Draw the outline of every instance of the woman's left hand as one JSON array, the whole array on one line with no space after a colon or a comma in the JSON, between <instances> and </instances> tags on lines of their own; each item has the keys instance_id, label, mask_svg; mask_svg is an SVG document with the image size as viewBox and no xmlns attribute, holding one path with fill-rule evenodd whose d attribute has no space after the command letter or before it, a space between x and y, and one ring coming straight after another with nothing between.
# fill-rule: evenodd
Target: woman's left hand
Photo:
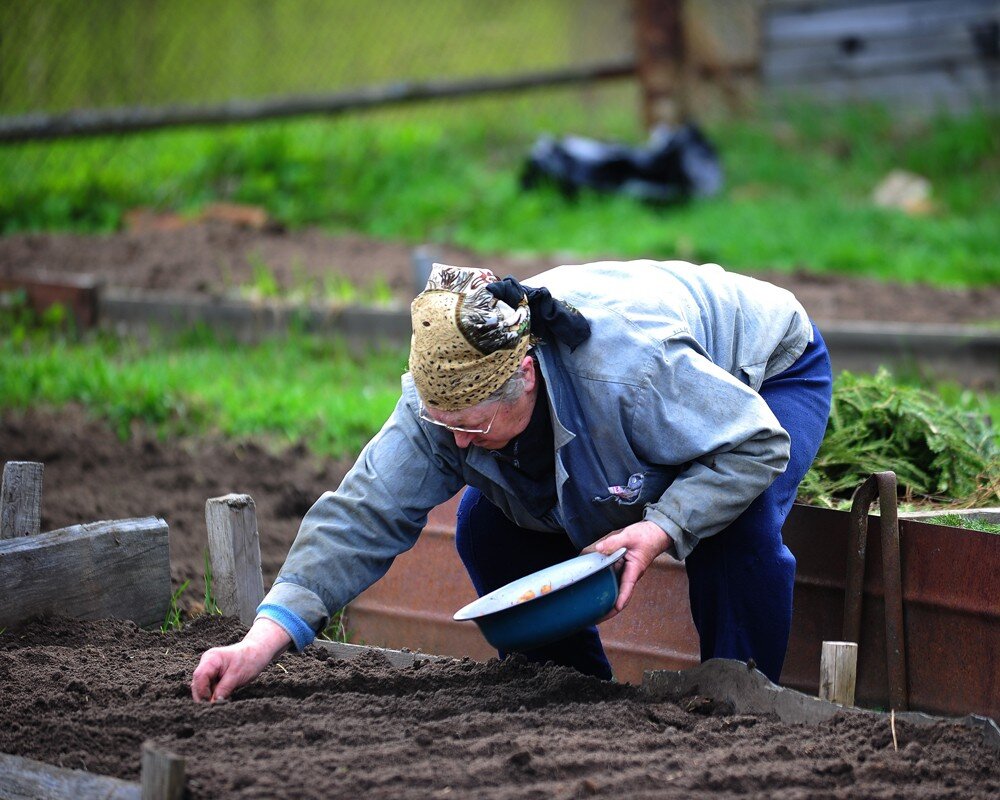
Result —
<instances>
[{"instance_id":1,"label":"woman's left hand","mask_svg":"<svg viewBox=\"0 0 1000 800\"><path fill-rule=\"evenodd\" d=\"M606 536L586 548L583 552L599 552L603 554L610 554L622 547L627 549L619 575L619 593L614 608L601 621L609 619L625 609L629 603L636 585L656 557L665 552L672 544L672 538L653 522L641 521L628 526L620 531Z\"/></svg>"}]
</instances>

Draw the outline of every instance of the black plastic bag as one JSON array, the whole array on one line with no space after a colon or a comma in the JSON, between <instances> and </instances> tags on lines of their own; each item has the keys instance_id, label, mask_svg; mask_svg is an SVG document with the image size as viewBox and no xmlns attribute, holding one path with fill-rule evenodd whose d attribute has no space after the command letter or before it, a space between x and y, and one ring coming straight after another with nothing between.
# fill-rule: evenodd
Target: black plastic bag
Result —
<instances>
[{"instance_id":1,"label":"black plastic bag","mask_svg":"<svg viewBox=\"0 0 1000 800\"><path fill-rule=\"evenodd\" d=\"M634 147L569 135L559 140L544 136L534 144L521 176L522 189L530 189L543 183L555 184L565 196L573 197L583 188L626 195L654 203L670 203L694 197L714 195L722 189L722 171L716 149L694 124L674 129L662 125L654 130L646 146Z\"/></svg>"}]
</instances>

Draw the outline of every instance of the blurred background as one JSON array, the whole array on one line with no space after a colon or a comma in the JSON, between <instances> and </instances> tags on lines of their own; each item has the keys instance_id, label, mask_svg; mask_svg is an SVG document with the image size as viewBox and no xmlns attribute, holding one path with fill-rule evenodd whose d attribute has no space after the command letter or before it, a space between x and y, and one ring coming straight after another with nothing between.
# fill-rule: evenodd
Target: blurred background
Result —
<instances>
[{"instance_id":1,"label":"blurred background","mask_svg":"<svg viewBox=\"0 0 1000 800\"><path fill-rule=\"evenodd\" d=\"M1000 8L995 0L755 0L504 0L488 5L461 0L410 3L388 0L370 8L334 0L232 0L223 4L180 0L110 0L95 5L62 0L32 3L3 0L0 11L0 232L52 229L107 231L125 228L127 211L138 208L194 214L214 200L257 205L282 226L313 225L417 241L447 242L479 251L669 257L726 263L736 268L829 271L950 285L1000 282L996 111L1000 96ZM726 190L714 200L670 213L585 196L575 206L520 191L518 177L538 137L576 135L641 148L654 125L694 122L717 148Z\"/></svg>"}]
</instances>

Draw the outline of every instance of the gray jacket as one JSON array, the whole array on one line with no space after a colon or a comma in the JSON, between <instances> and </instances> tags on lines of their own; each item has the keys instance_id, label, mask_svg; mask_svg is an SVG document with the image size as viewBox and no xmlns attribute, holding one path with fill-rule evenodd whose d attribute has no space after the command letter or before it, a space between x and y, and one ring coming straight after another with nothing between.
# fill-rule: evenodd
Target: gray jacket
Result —
<instances>
[{"instance_id":1,"label":"gray jacket","mask_svg":"<svg viewBox=\"0 0 1000 800\"><path fill-rule=\"evenodd\" d=\"M413 546L430 510L467 485L476 487L523 528L565 531L580 549L606 534L643 519L656 523L675 540L671 555L683 560L701 538L714 534L734 520L786 468L790 439L757 391L765 380L792 365L813 337L805 310L787 290L712 266L672 262L632 261L562 266L525 281L577 307L591 323L591 337L572 352L560 343L541 343L535 347L552 416L558 505L542 519L532 517L504 479L491 453L478 447L458 448L451 433L418 418L419 399L409 375L402 376L402 395L390 419L365 448L337 491L325 493L307 513L286 561L258 613L283 625L301 649L336 611L385 574L395 556Z\"/></svg>"}]
</instances>

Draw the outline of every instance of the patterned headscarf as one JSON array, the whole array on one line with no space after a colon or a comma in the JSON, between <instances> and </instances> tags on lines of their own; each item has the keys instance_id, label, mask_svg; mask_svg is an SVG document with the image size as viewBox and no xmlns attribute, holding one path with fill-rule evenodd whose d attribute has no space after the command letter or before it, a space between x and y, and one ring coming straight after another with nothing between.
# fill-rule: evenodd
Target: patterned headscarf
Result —
<instances>
[{"instance_id":1,"label":"patterned headscarf","mask_svg":"<svg viewBox=\"0 0 1000 800\"><path fill-rule=\"evenodd\" d=\"M514 306L495 297L486 287L498 280L490 270L466 268L434 264L426 287L411 304L412 334L409 367L419 394L428 407L445 411L456 411L474 406L488 399L516 371L528 350L530 342L530 312L527 298L523 293Z\"/></svg>"}]
</instances>

